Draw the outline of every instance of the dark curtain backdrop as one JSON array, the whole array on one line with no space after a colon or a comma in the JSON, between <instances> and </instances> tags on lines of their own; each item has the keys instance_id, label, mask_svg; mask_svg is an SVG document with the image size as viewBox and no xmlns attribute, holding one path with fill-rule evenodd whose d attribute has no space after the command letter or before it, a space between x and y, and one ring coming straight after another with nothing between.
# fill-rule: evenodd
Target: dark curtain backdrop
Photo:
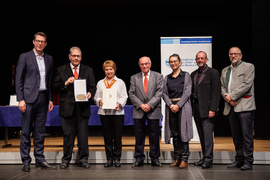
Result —
<instances>
[{"instance_id":1,"label":"dark curtain backdrop","mask_svg":"<svg viewBox=\"0 0 270 180\"><path fill-rule=\"evenodd\" d=\"M140 71L138 64L138 59L145 55L150 57L152 61L152 70L160 72L160 37L167 36L213 36L213 53L212 57L213 67L220 72L224 67L229 65L228 51L230 47L237 46L242 49L243 60L255 64L256 70L255 90L258 109L255 113L255 136L260 137L270 137L269 129L270 125L267 113L269 106L269 98L267 94L269 88L266 84L265 74L269 64L266 56L269 45L269 30L269 13L265 0L260 1L242 0L237 2L217 0L199 1L179 1L171 0L158 3L151 0L147 2L141 1L125 1L117 0L114 5L111 1L92 1L92 3L84 1L41 1L35 5L22 3L8 6L9 11L3 16L6 20L2 24L2 41L5 48L2 52L3 64L1 74L3 85L0 105L6 105L9 101L9 95L13 93L11 85L11 65L16 63L20 54L33 49L32 40L33 34L39 31L44 31L48 36L48 45L44 51L54 57L54 69L69 62L68 56L71 46L79 46L82 50L82 63L89 65L94 70L96 82L105 77L101 67L104 61L110 59L115 61L118 69L115 75L124 80L128 90L130 76ZM224 101L221 99L219 117L216 122L215 135L220 136L230 136L230 129L226 118L222 114Z\"/></svg>"}]
</instances>

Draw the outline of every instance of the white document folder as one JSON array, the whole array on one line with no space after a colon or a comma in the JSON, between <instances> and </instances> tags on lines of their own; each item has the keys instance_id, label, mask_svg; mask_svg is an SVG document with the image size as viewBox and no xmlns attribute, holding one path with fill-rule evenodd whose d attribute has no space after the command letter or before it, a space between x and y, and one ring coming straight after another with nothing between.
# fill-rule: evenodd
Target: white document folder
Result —
<instances>
[{"instance_id":1,"label":"white document folder","mask_svg":"<svg viewBox=\"0 0 270 180\"><path fill-rule=\"evenodd\" d=\"M103 103L102 109L115 109L117 101L117 92L115 88L112 88L108 89L103 89L103 93L102 97Z\"/></svg>"},{"instance_id":2,"label":"white document folder","mask_svg":"<svg viewBox=\"0 0 270 180\"><path fill-rule=\"evenodd\" d=\"M78 79L74 81L74 89L75 101L78 102L84 102L88 101L87 95L86 80L87 79Z\"/></svg>"}]
</instances>

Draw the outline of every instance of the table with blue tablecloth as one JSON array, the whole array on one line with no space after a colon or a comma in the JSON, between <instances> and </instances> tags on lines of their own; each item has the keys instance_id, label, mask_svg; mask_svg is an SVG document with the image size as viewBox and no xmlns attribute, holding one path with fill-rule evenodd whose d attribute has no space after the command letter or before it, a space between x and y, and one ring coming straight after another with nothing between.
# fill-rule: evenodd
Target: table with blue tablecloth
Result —
<instances>
[{"instance_id":1,"label":"table with blue tablecloth","mask_svg":"<svg viewBox=\"0 0 270 180\"><path fill-rule=\"evenodd\" d=\"M7 131L8 131L7 127L21 127L22 125L22 114L18 107L16 106L0 106L0 127L6 127L6 131L5 135L6 143L7 144L8 135ZM61 117L59 114L59 106L54 106L53 110L47 114L46 126L62 126ZM99 108L95 105L91 105L91 115L89 119L88 125L91 126L100 126L101 124L99 115L97 113ZM125 116L124 123L125 126L132 125L134 125L133 114L133 106L131 105L126 105L124 108L125 112ZM162 127L161 118L159 124L161 128Z\"/></svg>"}]
</instances>

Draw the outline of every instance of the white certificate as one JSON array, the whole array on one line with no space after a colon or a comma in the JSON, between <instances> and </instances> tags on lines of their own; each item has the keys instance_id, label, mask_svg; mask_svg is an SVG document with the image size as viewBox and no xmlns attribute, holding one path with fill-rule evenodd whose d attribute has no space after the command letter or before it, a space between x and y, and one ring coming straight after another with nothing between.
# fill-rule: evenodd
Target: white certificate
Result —
<instances>
[{"instance_id":1,"label":"white certificate","mask_svg":"<svg viewBox=\"0 0 270 180\"><path fill-rule=\"evenodd\" d=\"M78 102L84 102L88 101L87 95L86 80L87 79L78 79L74 81L74 89L75 101Z\"/></svg>"},{"instance_id":2,"label":"white certificate","mask_svg":"<svg viewBox=\"0 0 270 180\"><path fill-rule=\"evenodd\" d=\"M115 109L117 101L117 92L115 88L112 88L108 89L103 89L103 93L102 97L103 103L102 109Z\"/></svg>"}]
</instances>

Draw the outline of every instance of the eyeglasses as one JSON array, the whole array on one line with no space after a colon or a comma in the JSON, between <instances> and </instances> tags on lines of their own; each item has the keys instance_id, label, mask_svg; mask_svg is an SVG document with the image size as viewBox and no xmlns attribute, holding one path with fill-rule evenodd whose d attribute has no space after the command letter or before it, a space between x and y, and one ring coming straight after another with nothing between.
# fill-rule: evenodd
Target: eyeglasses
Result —
<instances>
[{"instance_id":1,"label":"eyeglasses","mask_svg":"<svg viewBox=\"0 0 270 180\"><path fill-rule=\"evenodd\" d=\"M79 58L82 56L80 55L70 55L71 57L76 58L76 57Z\"/></svg>"},{"instance_id":2,"label":"eyeglasses","mask_svg":"<svg viewBox=\"0 0 270 180\"><path fill-rule=\"evenodd\" d=\"M35 40L36 44L37 43L45 44L47 42L45 41Z\"/></svg>"},{"instance_id":3,"label":"eyeglasses","mask_svg":"<svg viewBox=\"0 0 270 180\"><path fill-rule=\"evenodd\" d=\"M145 63L141 63L138 65L142 66L150 64L149 62Z\"/></svg>"},{"instance_id":4,"label":"eyeglasses","mask_svg":"<svg viewBox=\"0 0 270 180\"><path fill-rule=\"evenodd\" d=\"M201 58L196 58L196 60L198 60L202 59L203 60L207 58L199 57Z\"/></svg>"},{"instance_id":5,"label":"eyeglasses","mask_svg":"<svg viewBox=\"0 0 270 180\"><path fill-rule=\"evenodd\" d=\"M242 54L240 53L229 53L229 56L236 56Z\"/></svg>"}]
</instances>

